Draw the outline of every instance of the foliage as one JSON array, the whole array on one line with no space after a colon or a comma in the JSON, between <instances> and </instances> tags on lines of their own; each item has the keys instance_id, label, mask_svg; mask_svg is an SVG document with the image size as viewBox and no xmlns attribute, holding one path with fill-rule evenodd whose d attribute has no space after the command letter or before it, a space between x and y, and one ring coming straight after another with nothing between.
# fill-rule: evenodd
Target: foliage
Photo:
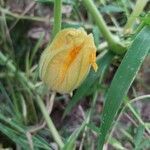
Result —
<instances>
[{"instance_id":1,"label":"foliage","mask_svg":"<svg viewBox=\"0 0 150 150\"><path fill-rule=\"evenodd\" d=\"M88 149L103 149L105 146L108 149L116 149L125 150L129 149L142 150L149 149L150 145L150 125L147 110L150 98L149 92L150 88L148 84L149 80L149 66L147 59L149 60L150 44L150 27L149 2L146 0L141 4L140 0L135 1L121 0L115 0L111 1L105 0L84 0L80 1L62 0L62 5L53 9L60 0L53 1L53 0L11 1L0 0L0 105L0 148L6 148L39 150L44 149L58 149L58 145L62 149ZM67 95L64 94L60 95L48 90L39 78L39 70L38 66L41 53L61 28L69 28L67 27L77 28L82 27L89 33L93 33L94 38L97 49L97 63L99 67L96 73L91 69L87 77L78 89ZM140 68L143 62L142 70ZM54 24L55 28L51 28Z\"/></svg>"}]
</instances>

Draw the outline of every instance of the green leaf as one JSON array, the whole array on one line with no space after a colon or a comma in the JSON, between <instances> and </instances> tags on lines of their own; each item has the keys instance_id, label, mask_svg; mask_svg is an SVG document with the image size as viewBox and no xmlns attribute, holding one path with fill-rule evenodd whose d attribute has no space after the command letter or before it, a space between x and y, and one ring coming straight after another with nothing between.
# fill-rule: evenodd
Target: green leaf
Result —
<instances>
[{"instance_id":1,"label":"green leaf","mask_svg":"<svg viewBox=\"0 0 150 150\"><path fill-rule=\"evenodd\" d=\"M88 92L90 88L91 89L95 86L95 82L104 75L104 73L110 64L112 59L114 55L111 53L110 52L106 53L101 59L98 59L97 64L99 67L96 73L92 70L90 72L86 79L83 83L77 90L75 94L73 96L71 100L70 100L68 105L66 109L65 108L64 116L71 111L71 110L81 99L82 98L87 94L87 90Z\"/></svg>"},{"instance_id":2,"label":"green leaf","mask_svg":"<svg viewBox=\"0 0 150 150\"><path fill-rule=\"evenodd\" d=\"M15 112L13 104L7 92L1 82L0 83L0 94L3 94L0 96L3 96L5 100L6 101L2 101L1 99L0 112L1 113L9 114L10 116L10 114L13 115L15 114Z\"/></svg>"},{"instance_id":3,"label":"green leaf","mask_svg":"<svg viewBox=\"0 0 150 150\"><path fill-rule=\"evenodd\" d=\"M0 115L0 132L1 132L10 138L10 140L11 140L19 145L23 148L26 149L30 149L26 147L30 147L29 146L28 140L26 135L27 131L27 128L26 127L21 125L17 122L10 118L9 119L5 116L1 114ZM32 138L34 147L40 149L38 148L42 148L46 150L50 150L51 149L48 143L41 137L37 135L33 135Z\"/></svg>"},{"instance_id":4,"label":"green leaf","mask_svg":"<svg viewBox=\"0 0 150 150\"><path fill-rule=\"evenodd\" d=\"M104 106L102 117L102 123L100 127L100 133L98 141L99 141L99 145L98 149L102 150L105 140L106 140L106 136L112 124L120 106L130 87L144 59L147 55L149 50L150 50L150 27L144 27L141 31L136 37L132 44L128 50L121 63L114 77L110 87L107 94L106 99Z\"/></svg>"},{"instance_id":5,"label":"green leaf","mask_svg":"<svg viewBox=\"0 0 150 150\"><path fill-rule=\"evenodd\" d=\"M139 148L139 146L142 141L143 136L144 132L144 128L145 129L143 125L141 125L137 128L136 132L136 136L135 134L134 140L135 150L138 150Z\"/></svg>"}]
</instances>

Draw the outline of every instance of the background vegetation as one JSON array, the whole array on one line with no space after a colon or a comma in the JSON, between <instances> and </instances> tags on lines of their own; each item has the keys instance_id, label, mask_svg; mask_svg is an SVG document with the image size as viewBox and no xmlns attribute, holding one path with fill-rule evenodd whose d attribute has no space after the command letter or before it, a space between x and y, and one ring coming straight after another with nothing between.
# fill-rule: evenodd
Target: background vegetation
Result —
<instances>
[{"instance_id":1,"label":"background vegetation","mask_svg":"<svg viewBox=\"0 0 150 150\"><path fill-rule=\"evenodd\" d=\"M39 150L60 149L58 148L70 150L74 149L85 150L105 149L128 150L145 150L150 148L150 77L150 58L149 54L150 48L150 16L149 12L150 8L150 1L146 0L97 0L93 1L89 0L62 0L62 28L75 27L73 28L83 27L89 33L93 33L96 46L97 46L97 64L100 66L96 74L91 70L88 76L81 86L73 92L73 95L65 94L64 95L56 94L48 90L39 79L38 68L39 59L42 52L52 38L52 32L54 21L54 0L12 0L0 0L0 149L8 149ZM106 34L104 26L101 26L103 20L99 21L102 15L107 25L107 30L112 32L112 38ZM99 13L98 17L96 12Z\"/></svg>"}]
</instances>

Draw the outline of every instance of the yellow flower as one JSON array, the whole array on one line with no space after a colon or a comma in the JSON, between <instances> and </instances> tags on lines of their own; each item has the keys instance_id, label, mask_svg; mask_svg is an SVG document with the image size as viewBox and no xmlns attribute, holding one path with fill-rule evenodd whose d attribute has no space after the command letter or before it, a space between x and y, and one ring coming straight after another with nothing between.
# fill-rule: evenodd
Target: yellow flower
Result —
<instances>
[{"instance_id":1,"label":"yellow flower","mask_svg":"<svg viewBox=\"0 0 150 150\"><path fill-rule=\"evenodd\" d=\"M83 28L76 29L70 28L66 28L68 29L61 30L56 36L52 42L44 51L41 56L39 67L40 72L40 76L44 83L52 90L61 93L70 93L80 85L87 75L89 71L91 64L95 71L97 70L96 57L96 49L93 38L92 34L87 35Z\"/></svg>"}]
</instances>

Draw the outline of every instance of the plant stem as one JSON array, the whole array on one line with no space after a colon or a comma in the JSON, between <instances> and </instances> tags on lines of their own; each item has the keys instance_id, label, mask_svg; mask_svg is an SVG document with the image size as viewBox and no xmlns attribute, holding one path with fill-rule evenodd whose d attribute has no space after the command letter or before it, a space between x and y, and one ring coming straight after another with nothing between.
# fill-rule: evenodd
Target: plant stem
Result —
<instances>
[{"instance_id":1,"label":"plant stem","mask_svg":"<svg viewBox=\"0 0 150 150\"><path fill-rule=\"evenodd\" d=\"M106 39L111 50L117 54L124 54L124 53L126 50L125 46L123 45L117 40L116 39L109 30L101 14L96 7L93 1L91 0L82 0L83 2L83 3L87 9L91 14L96 23L99 28L99 29L103 35L105 39Z\"/></svg>"},{"instance_id":2,"label":"plant stem","mask_svg":"<svg viewBox=\"0 0 150 150\"><path fill-rule=\"evenodd\" d=\"M137 0L136 4L135 5L134 9L129 17L127 22L124 28L124 33L132 32L132 29L131 28L133 24L134 23L136 18L140 15L146 5L148 1L149 0Z\"/></svg>"},{"instance_id":3,"label":"plant stem","mask_svg":"<svg viewBox=\"0 0 150 150\"><path fill-rule=\"evenodd\" d=\"M84 5L85 5L90 12L91 14L94 18L99 28L103 35L107 40L110 44L113 40L113 39L112 35L107 26L103 18L102 17L102 16L99 12L95 5L94 4L91 0L83 0Z\"/></svg>"},{"instance_id":4,"label":"plant stem","mask_svg":"<svg viewBox=\"0 0 150 150\"><path fill-rule=\"evenodd\" d=\"M49 127L50 131L51 132L54 139L56 141L60 148L63 148L64 144L62 141L60 136L53 123L50 117L49 116L49 115L41 98L37 95L37 101L41 110L46 122L48 127Z\"/></svg>"},{"instance_id":5,"label":"plant stem","mask_svg":"<svg viewBox=\"0 0 150 150\"><path fill-rule=\"evenodd\" d=\"M37 101L41 110L41 111L43 115L43 117L44 117L48 127L49 127L50 131L51 132L54 139L57 143L61 149L63 148L64 144L56 128L55 127L55 126L52 121L47 110L46 109L46 108L41 98L37 95ZM54 3L54 23L53 27L52 40L61 29L62 13L61 15L62 0L55 0Z\"/></svg>"},{"instance_id":6,"label":"plant stem","mask_svg":"<svg viewBox=\"0 0 150 150\"><path fill-rule=\"evenodd\" d=\"M37 95L37 102L39 106L44 118L46 122L48 127L49 127L51 133L54 139L57 143L61 149L63 148L64 144L56 128L51 119L47 110L43 101L39 95ZM55 0L54 3L54 23L53 27L52 40L61 29L61 20L62 16L61 12L62 0Z\"/></svg>"},{"instance_id":7,"label":"plant stem","mask_svg":"<svg viewBox=\"0 0 150 150\"><path fill-rule=\"evenodd\" d=\"M62 0L55 0L54 3L54 22L53 29L52 38L54 38L57 33L61 30L61 22L62 18L61 20L62 16L61 9L62 4Z\"/></svg>"}]
</instances>

